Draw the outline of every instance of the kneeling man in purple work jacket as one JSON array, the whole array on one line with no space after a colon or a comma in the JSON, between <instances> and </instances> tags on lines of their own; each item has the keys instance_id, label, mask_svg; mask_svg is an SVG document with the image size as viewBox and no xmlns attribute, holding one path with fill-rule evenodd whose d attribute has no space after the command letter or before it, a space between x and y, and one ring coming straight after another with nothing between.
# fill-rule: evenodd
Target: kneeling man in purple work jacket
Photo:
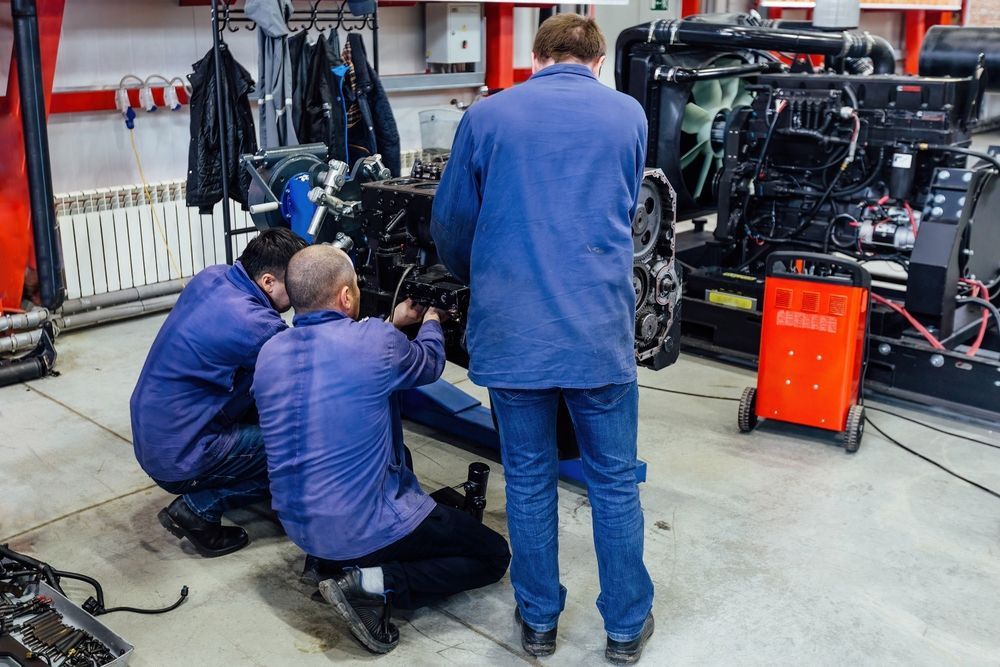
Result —
<instances>
[{"instance_id":1,"label":"kneeling man in purple work jacket","mask_svg":"<svg viewBox=\"0 0 1000 667\"><path fill-rule=\"evenodd\" d=\"M300 250L289 263L285 285L296 313L294 327L273 337L260 351L253 388L266 447L273 506L291 540L321 563L320 591L352 634L372 652L386 653L397 646L400 633L390 619L390 604L403 609L419 608L445 596L497 582L506 571L511 557L506 539L462 511L436 504L423 490L405 461L401 419L393 393L437 381L445 366L444 338L440 320L447 315L435 309L423 310L406 301L396 309L391 322L368 319L358 321L360 292L350 257L334 247L319 245ZM414 341L397 329L420 322L424 320Z\"/></svg>"},{"instance_id":2,"label":"kneeling man in purple work jacket","mask_svg":"<svg viewBox=\"0 0 1000 667\"><path fill-rule=\"evenodd\" d=\"M284 285L286 265L306 243L286 228L262 231L247 247L234 266L217 265L204 269L187 284L154 341L131 398L131 419L135 454L142 468L166 491L181 495L158 515L162 525L175 536L187 539L204 558L229 554L247 545L250 539L241 527L221 525L223 512L267 499L269 494L264 446L250 391L259 349L270 337L288 327L278 314L290 308Z\"/></svg>"}]
</instances>

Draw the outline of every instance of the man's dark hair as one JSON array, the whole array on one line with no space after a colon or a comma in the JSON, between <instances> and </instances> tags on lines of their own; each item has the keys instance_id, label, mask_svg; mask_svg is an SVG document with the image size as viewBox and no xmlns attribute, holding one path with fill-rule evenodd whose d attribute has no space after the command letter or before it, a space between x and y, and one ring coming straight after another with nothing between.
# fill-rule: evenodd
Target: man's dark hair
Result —
<instances>
[{"instance_id":1,"label":"man's dark hair","mask_svg":"<svg viewBox=\"0 0 1000 667\"><path fill-rule=\"evenodd\" d=\"M299 313L321 310L330 307L344 286L353 285L355 278L355 271L351 260L343 251L328 245L314 245L296 254L289 264L285 285L292 307Z\"/></svg>"},{"instance_id":2,"label":"man's dark hair","mask_svg":"<svg viewBox=\"0 0 1000 667\"><path fill-rule=\"evenodd\" d=\"M270 273L280 280L284 280L287 265L293 255L308 245L305 241L293 232L285 228L272 228L260 232L256 238L252 239L238 259L249 276L256 281L266 273Z\"/></svg>"},{"instance_id":3,"label":"man's dark hair","mask_svg":"<svg viewBox=\"0 0 1000 667\"><path fill-rule=\"evenodd\" d=\"M575 60L585 63L593 62L606 54L606 41L595 19L571 13L553 15L544 21L537 32L532 50L538 60L546 60L551 59L558 63L568 60Z\"/></svg>"}]
</instances>

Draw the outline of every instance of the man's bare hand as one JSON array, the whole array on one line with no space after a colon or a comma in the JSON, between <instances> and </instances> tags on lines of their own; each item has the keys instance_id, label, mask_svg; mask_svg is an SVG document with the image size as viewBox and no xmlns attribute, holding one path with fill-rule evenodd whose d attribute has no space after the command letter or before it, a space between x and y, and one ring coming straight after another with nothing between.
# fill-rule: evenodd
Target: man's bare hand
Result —
<instances>
[{"instance_id":1,"label":"man's bare hand","mask_svg":"<svg viewBox=\"0 0 1000 667\"><path fill-rule=\"evenodd\" d=\"M448 311L431 307L427 309L422 321L427 322L433 320L442 323L447 322L451 316Z\"/></svg>"},{"instance_id":2,"label":"man's bare hand","mask_svg":"<svg viewBox=\"0 0 1000 667\"><path fill-rule=\"evenodd\" d=\"M397 305L392 316L391 321L397 328L403 328L420 322L425 316L427 309L424 305L414 303L411 299L407 299Z\"/></svg>"}]
</instances>

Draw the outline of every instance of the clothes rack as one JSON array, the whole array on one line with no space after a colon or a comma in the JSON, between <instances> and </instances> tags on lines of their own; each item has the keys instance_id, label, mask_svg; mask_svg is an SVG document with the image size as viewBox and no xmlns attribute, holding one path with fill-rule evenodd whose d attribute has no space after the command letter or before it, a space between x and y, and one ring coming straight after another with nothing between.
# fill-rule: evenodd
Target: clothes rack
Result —
<instances>
[{"instance_id":1,"label":"clothes rack","mask_svg":"<svg viewBox=\"0 0 1000 667\"><path fill-rule=\"evenodd\" d=\"M347 0L310 0L308 9L294 9L286 23L290 32L301 30L342 30L348 32L369 29L372 33L372 51L373 67L377 73L379 66L378 27L378 16L377 1L373 13L362 16L353 16L347 7ZM226 242L225 253L227 265L234 262L232 237L256 231L255 227L233 230L229 199L229 166L226 159L229 151L228 135L221 126L222 119L229 115L221 111L228 108L228 97L223 94L222 85L217 85L215 91L219 125L218 129L221 146L220 157L222 184L224 237ZM249 31L256 29L256 25L241 9L232 7L231 0L211 0L211 12L213 35L213 59L216 81L222 81L222 67L220 53L225 43L223 34L238 32L242 26Z\"/></svg>"}]
</instances>

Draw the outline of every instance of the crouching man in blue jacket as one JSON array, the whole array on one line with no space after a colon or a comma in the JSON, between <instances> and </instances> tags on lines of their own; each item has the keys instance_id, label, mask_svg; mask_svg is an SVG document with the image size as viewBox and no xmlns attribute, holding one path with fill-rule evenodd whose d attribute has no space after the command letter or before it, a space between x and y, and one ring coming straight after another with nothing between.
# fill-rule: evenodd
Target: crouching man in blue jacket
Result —
<instances>
[{"instance_id":1,"label":"crouching man in blue jacket","mask_svg":"<svg viewBox=\"0 0 1000 667\"><path fill-rule=\"evenodd\" d=\"M395 328L420 322L421 311L406 301L395 310L391 323L367 319L358 322L360 292L350 258L331 246L311 246L292 257L285 282L295 312L294 327L275 336L261 349L253 387L266 447L273 506L289 537L306 553L319 559L331 578L320 581L321 592L354 636L372 652L385 653L396 647L400 634L390 620L390 602L401 609L417 608L448 595L494 583L505 574L511 555L506 540L462 511L436 504L421 488L405 462L401 420L393 393L436 381L445 367L444 339L440 320L445 314L432 308L422 314L423 323L414 341Z\"/></svg>"},{"instance_id":2,"label":"crouching man in blue jacket","mask_svg":"<svg viewBox=\"0 0 1000 667\"><path fill-rule=\"evenodd\" d=\"M241 527L220 525L223 512L268 498L267 468L262 438L250 392L258 351L269 338L288 327L279 315L290 307L284 284L286 267L293 254L305 246L305 242L287 229L271 229L252 240L233 267L219 265L206 268L188 283L153 343L130 401L135 455L143 469L166 491L181 495L157 515L162 525L175 536L188 539L204 558L229 554L247 545L250 539Z\"/></svg>"}]
</instances>

